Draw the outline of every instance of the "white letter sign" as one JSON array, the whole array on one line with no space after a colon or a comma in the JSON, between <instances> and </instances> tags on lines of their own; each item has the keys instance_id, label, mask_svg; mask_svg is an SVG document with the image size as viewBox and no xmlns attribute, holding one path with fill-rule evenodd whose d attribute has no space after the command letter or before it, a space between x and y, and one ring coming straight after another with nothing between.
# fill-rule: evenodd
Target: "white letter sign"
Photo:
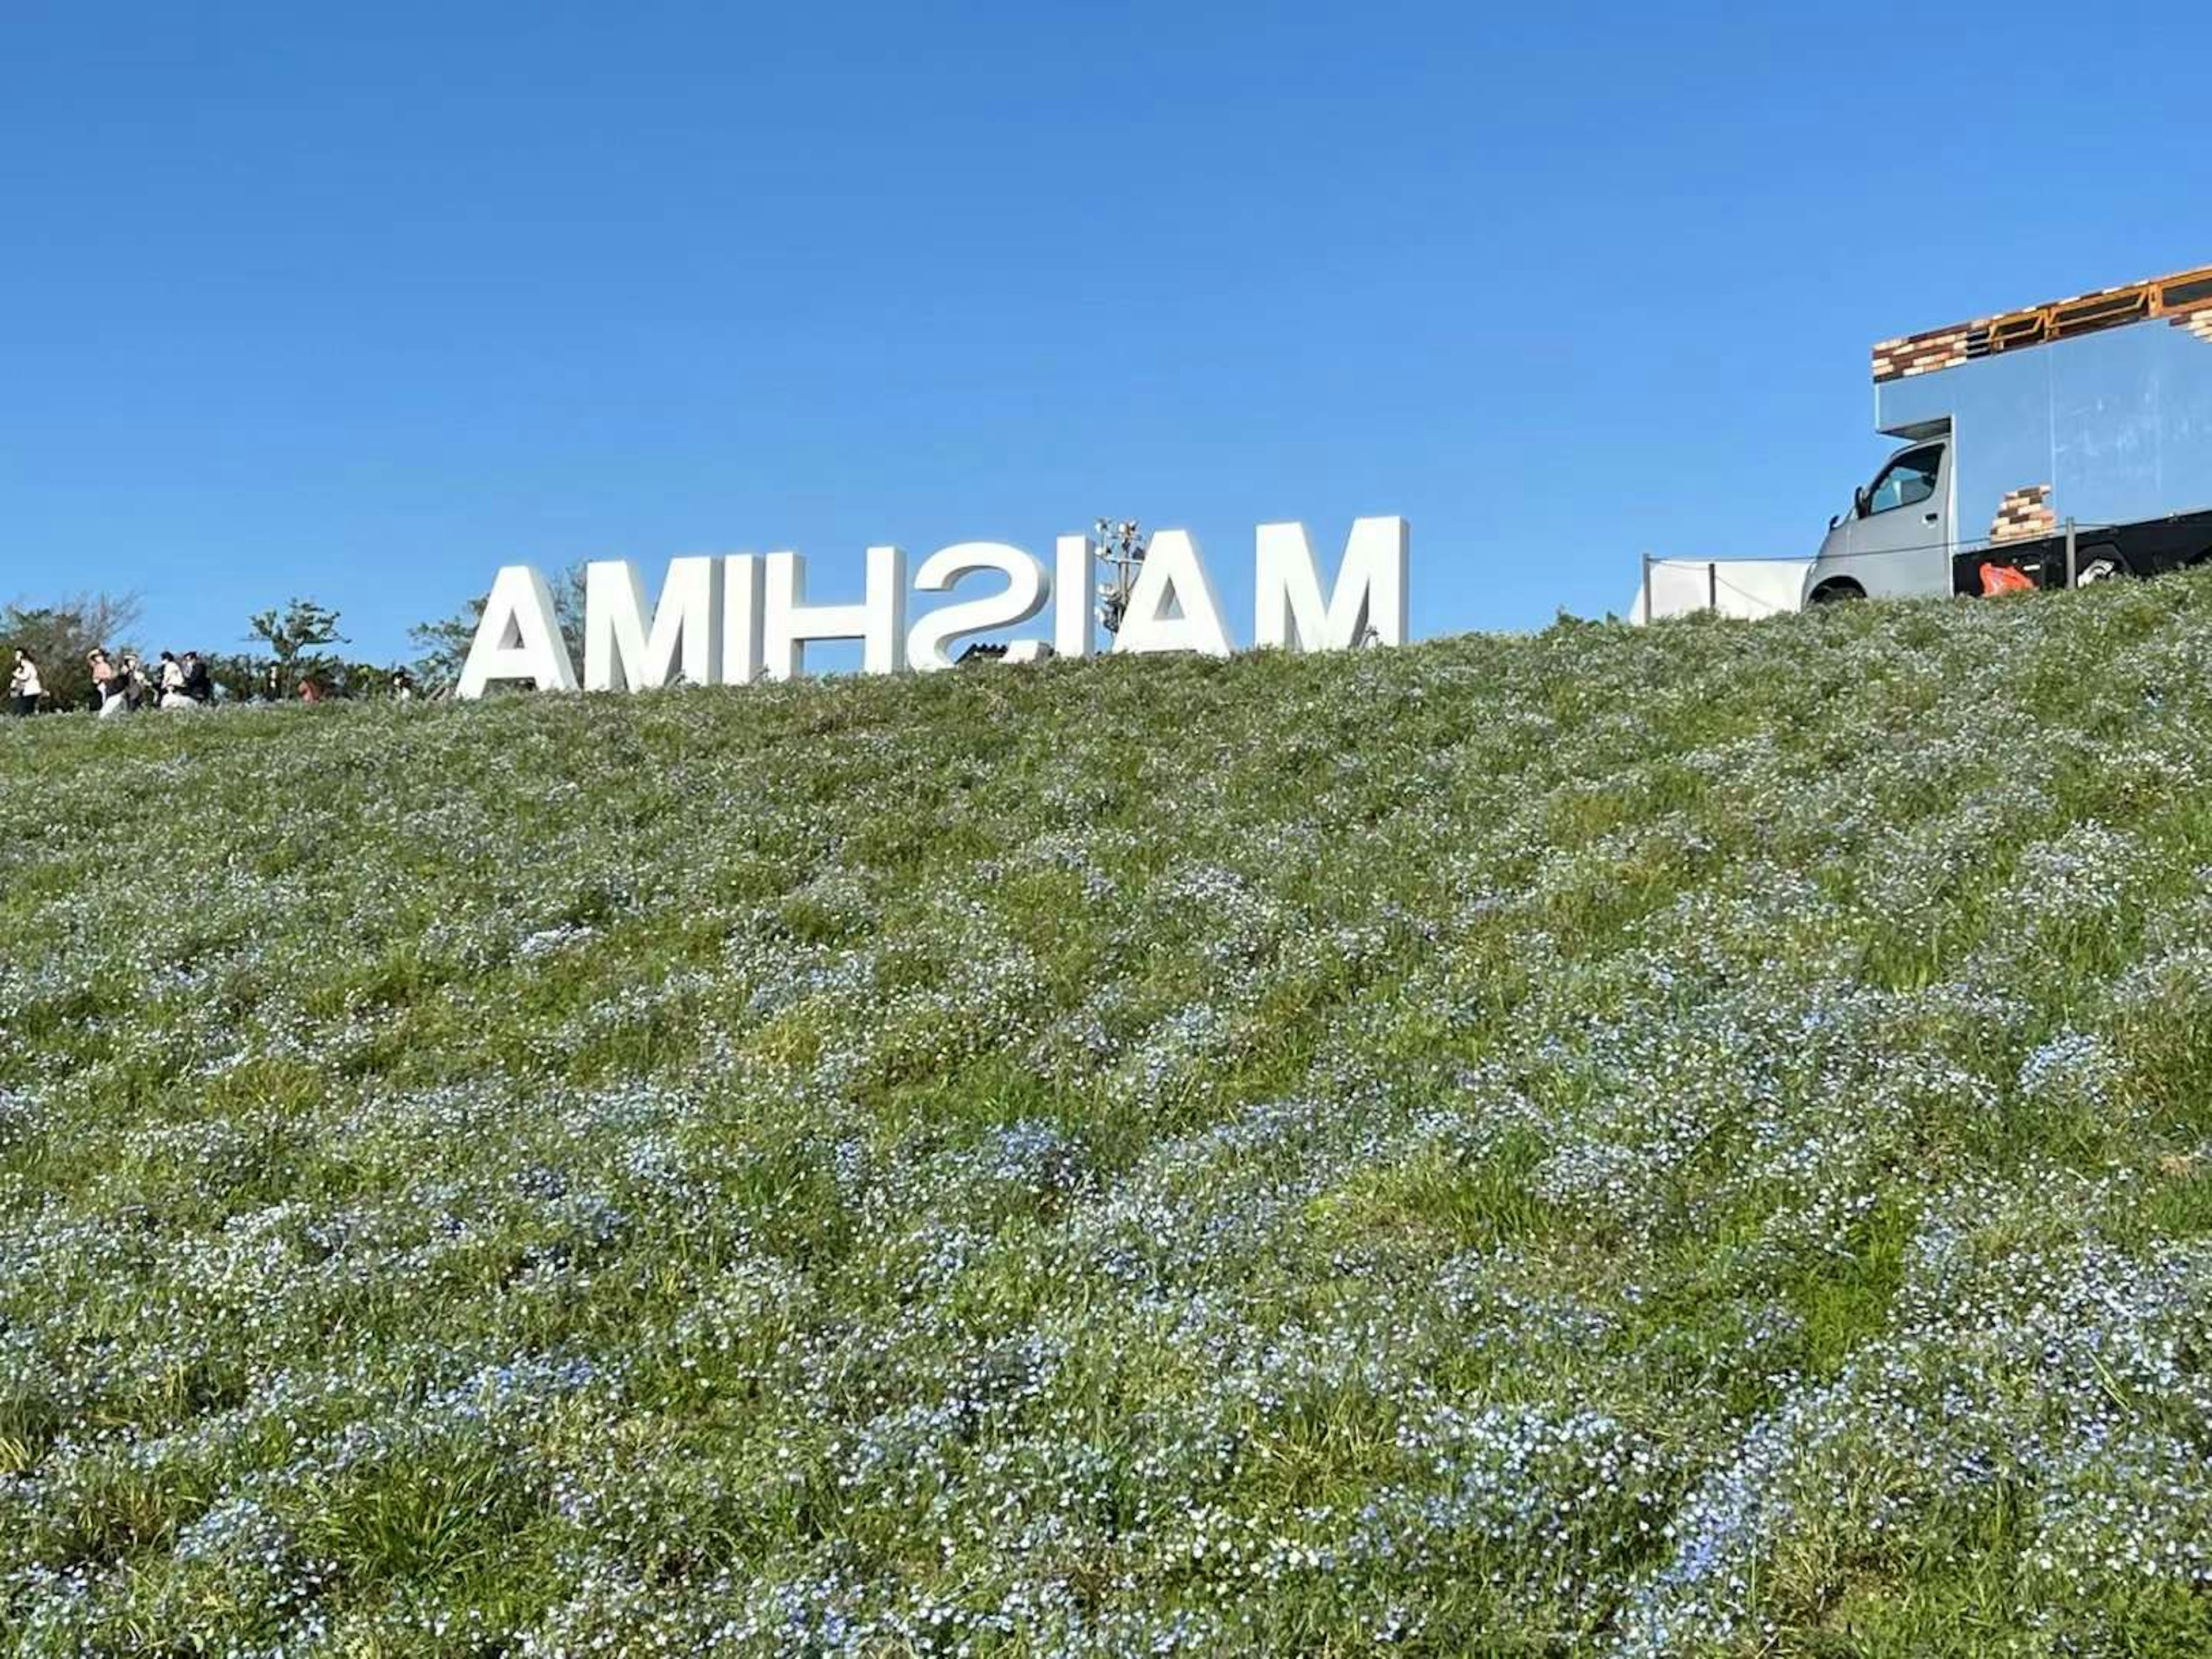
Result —
<instances>
[{"instance_id":1,"label":"white letter sign","mask_svg":"<svg viewBox=\"0 0 2212 1659\"><path fill-rule=\"evenodd\" d=\"M783 680L803 672L805 644L812 641L859 641L864 643L864 672L888 674L902 667L905 638L906 555L894 545L868 549L866 598L861 604L809 605L805 601L805 561L795 552L778 552L767 556L764 628L765 665L769 678Z\"/></svg>"},{"instance_id":2,"label":"white letter sign","mask_svg":"<svg viewBox=\"0 0 2212 1659\"><path fill-rule=\"evenodd\" d=\"M763 562L751 555L732 555L723 560L722 684L746 685L761 676L763 662Z\"/></svg>"},{"instance_id":3,"label":"white letter sign","mask_svg":"<svg viewBox=\"0 0 2212 1659\"><path fill-rule=\"evenodd\" d=\"M948 590L964 574L996 571L1007 577L1007 587L994 595L945 605L923 617L912 628L908 644L908 665L927 672L954 665L945 647L964 635L1024 623L1045 608L1050 586L1043 563L1023 550L1003 544L963 543L941 549L925 560L914 577L915 589L936 593Z\"/></svg>"},{"instance_id":4,"label":"white letter sign","mask_svg":"<svg viewBox=\"0 0 2212 1659\"><path fill-rule=\"evenodd\" d=\"M1191 651L1220 657L1231 653L1216 592L1189 533L1180 531L1163 531L1152 538L1133 586L1127 608L1111 648L1116 653Z\"/></svg>"},{"instance_id":5,"label":"white letter sign","mask_svg":"<svg viewBox=\"0 0 2212 1659\"><path fill-rule=\"evenodd\" d=\"M808 604L805 561L795 551L674 559L651 610L640 572L626 561L593 562L586 568L584 683L589 690L647 690L681 681L702 685L789 679L805 672L805 647L812 641L859 641L864 672L935 672L952 666L951 645L969 635L1019 627L1049 611L1051 639L1009 639L1003 659L1018 665L1050 655L1090 657L1095 642L1091 586L1100 553L1087 535L1058 536L1052 566L1012 544L969 541L939 548L916 571L912 586L922 593L947 593L966 575L995 573L1006 578L1003 590L939 606L908 626L907 555L895 545L867 549L866 597L859 603ZM1298 523L1261 524L1256 531L1255 643L1308 652L1402 644L1407 637L1409 528L1402 517L1356 519L1333 584L1326 592L1306 530ZM1161 530L1142 550L1110 649L1125 653L1186 652L1226 657L1233 649L1215 585L1188 531ZM524 680L541 689L575 690L576 674L547 582L530 566L502 567L486 599L454 696L475 699L494 681Z\"/></svg>"},{"instance_id":6,"label":"white letter sign","mask_svg":"<svg viewBox=\"0 0 2212 1659\"><path fill-rule=\"evenodd\" d=\"M531 566L507 566L499 571L487 599L454 696L464 700L480 697L490 682L527 679L538 690L576 690L574 666L561 634L553 599L543 576Z\"/></svg>"},{"instance_id":7,"label":"white letter sign","mask_svg":"<svg viewBox=\"0 0 2212 1659\"><path fill-rule=\"evenodd\" d=\"M594 562L586 568L585 684L586 690L647 690L667 686L678 677L697 686L713 684L718 670L721 563L713 557L684 557L671 562L648 635L644 617L646 601L642 580L635 565L623 562Z\"/></svg>"},{"instance_id":8,"label":"white letter sign","mask_svg":"<svg viewBox=\"0 0 2212 1659\"><path fill-rule=\"evenodd\" d=\"M1347 649L1364 644L1371 628L1376 643L1392 647L1404 642L1407 629L1407 526L1401 517L1376 517L1355 520L1331 598L1324 608L1316 563L1303 524L1265 524L1257 529L1255 644L1306 651Z\"/></svg>"}]
</instances>

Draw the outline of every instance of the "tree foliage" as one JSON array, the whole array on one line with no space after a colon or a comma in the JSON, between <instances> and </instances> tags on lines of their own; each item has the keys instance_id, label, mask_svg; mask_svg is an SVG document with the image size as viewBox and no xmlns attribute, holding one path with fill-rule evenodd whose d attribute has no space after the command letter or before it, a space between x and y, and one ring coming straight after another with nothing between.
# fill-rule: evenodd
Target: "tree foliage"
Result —
<instances>
[{"instance_id":1,"label":"tree foliage","mask_svg":"<svg viewBox=\"0 0 2212 1659\"><path fill-rule=\"evenodd\" d=\"M273 609L256 613L250 620L251 634L266 642L276 662L278 696L289 696L303 679L310 677L326 681L335 678L336 662L319 653L319 647L345 641L345 636L338 631L339 613L313 600L295 596L281 611Z\"/></svg>"}]
</instances>

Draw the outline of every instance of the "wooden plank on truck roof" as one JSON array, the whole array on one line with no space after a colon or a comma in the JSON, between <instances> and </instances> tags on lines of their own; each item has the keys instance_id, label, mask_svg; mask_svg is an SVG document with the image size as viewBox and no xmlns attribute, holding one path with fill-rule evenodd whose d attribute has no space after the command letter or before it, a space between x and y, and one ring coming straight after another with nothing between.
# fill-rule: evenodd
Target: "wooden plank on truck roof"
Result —
<instances>
[{"instance_id":1,"label":"wooden plank on truck roof","mask_svg":"<svg viewBox=\"0 0 2212 1659\"><path fill-rule=\"evenodd\" d=\"M1879 383L1955 366L1960 362L2166 315L2197 332L2197 315L2212 303L2212 264L2135 283L2126 284L1877 343L1872 352L1874 380Z\"/></svg>"}]
</instances>

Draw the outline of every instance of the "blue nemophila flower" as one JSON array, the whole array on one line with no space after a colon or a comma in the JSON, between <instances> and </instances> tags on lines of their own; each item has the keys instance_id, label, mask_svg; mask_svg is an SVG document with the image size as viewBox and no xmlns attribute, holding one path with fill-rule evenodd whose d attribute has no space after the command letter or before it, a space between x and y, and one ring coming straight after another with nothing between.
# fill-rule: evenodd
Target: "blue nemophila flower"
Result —
<instances>
[{"instance_id":1,"label":"blue nemophila flower","mask_svg":"<svg viewBox=\"0 0 2212 1659\"><path fill-rule=\"evenodd\" d=\"M195 726L0 730L0 770L45 802L0 854L0 1625L25 1652L1267 1653L1370 1648L1692 1655L1865 1632L1869 1644L2148 1650L2203 1634L2212 1260L2206 1255L2212 901L2201 830L2212 678L2212 586L2188 580L2020 607L1903 607L1742 628L1577 629L1323 659L1069 664L932 678L380 711L236 713ZM158 857L118 856L113 801L167 802Z\"/></svg>"}]
</instances>

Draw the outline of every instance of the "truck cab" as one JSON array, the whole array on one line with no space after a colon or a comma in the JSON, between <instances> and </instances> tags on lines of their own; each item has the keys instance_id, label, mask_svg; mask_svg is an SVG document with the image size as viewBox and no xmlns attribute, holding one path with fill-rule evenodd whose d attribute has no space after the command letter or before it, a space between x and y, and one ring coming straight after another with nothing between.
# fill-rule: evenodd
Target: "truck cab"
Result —
<instances>
[{"instance_id":1,"label":"truck cab","mask_svg":"<svg viewBox=\"0 0 2212 1659\"><path fill-rule=\"evenodd\" d=\"M1948 593L1952 587L1955 483L1952 435L1948 422L1932 422L1890 454L1869 483L1857 489L1850 510L1834 519L1807 574L1803 598L1808 605L1851 599Z\"/></svg>"}]
</instances>

